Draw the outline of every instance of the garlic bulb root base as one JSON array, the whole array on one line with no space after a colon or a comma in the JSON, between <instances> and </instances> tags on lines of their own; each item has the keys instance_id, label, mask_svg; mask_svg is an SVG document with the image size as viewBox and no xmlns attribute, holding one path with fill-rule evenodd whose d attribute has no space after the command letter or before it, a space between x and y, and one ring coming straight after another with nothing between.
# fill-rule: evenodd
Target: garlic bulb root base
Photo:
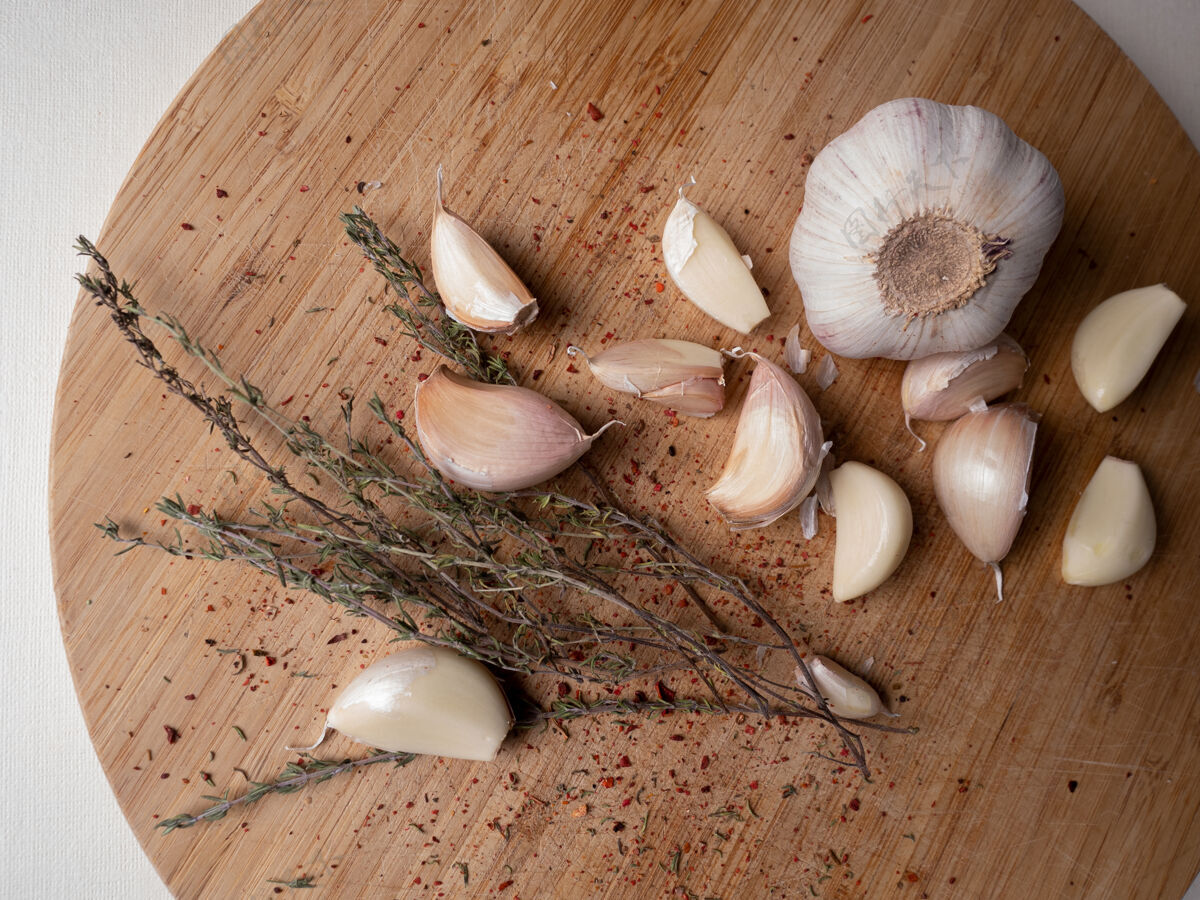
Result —
<instances>
[{"instance_id":1,"label":"garlic bulb root base","mask_svg":"<svg viewBox=\"0 0 1200 900\"><path fill-rule=\"evenodd\" d=\"M986 276L995 270L998 261L1012 255L1008 239L987 235L971 224L958 220L947 209L924 211L895 225L884 238L879 251L873 255L875 280L879 286L881 303L890 314L911 319L940 314L964 306L984 284Z\"/></svg>"}]
</instances>

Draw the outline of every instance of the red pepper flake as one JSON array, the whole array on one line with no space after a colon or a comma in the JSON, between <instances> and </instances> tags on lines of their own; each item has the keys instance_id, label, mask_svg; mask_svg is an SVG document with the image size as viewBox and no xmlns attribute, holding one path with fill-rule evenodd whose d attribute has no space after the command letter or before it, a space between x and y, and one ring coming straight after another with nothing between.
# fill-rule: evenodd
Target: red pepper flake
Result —
<instances>
[{"instance_id":1,"label":"red pepper flake","mask_svg":"<svg viewBox=\"0 0 1200 900\"><path fill-rule=\"evenodd\" d=\"M623 755L617 762L618 767L630 767L632 764L630 759L627 755Z\"/></svg>"},{"instance_id":2,"label":"red pepper flake","mask_svg":"<svg viewBox=\"0 0 1200 900\"><path fill-rule=\"evenodd\" d=\"M865 24L873 18L873 14L866 14L861 20L861 24ZM916 881L915 876L912 880Z\"/></svg>"},{"instance_id":3,"label":"red pepper flake","mask_svg":"<svg viewBox=\"0 0 1200 900\"><path fill-rule=\"evenodd\" d=\"M684 736L680 734L672 734L669 739L673 741L680 742L684 741Z\"/></svg>"},{"instance_id":4,"label":"red pepper flake","mask_svg":"<svg viewBox=\"0 0 1200 900\"><path fill-rule=\"evenodd\" d=\"M497 887L497 890L504 890L512 886L514 882L510 879L500 883Z\"/></svg>"},{"instance_id":5,"label":"red pepper flake","mask_svg":"<svg viewBox=\"0 0 1200 900\"><path fill-rule=\"evenodd\" d=\"M216 194L217 198L225 198L229 196L227 191L220 188L216 188Z\"/></svg>"},{"instance_id":6,"label":"red pepper flake","mask_svg":"<svg viewBox=\"0 0 1200 900\"><path fill-rule=\"evenodd\" d=\"M854 811L858 811L860 808L860 800L857 798L852 798L848 804L849 808Z\"/></svg>"},{"instance_id":7,"label":"red pepper flake","mask_svg":"<svg viewBox=\"0 0 1200 900\"><path fill-rule=\"evenodd\" d=\"M905 879L911 883L915 883L919 881L919 876L915 873L911 871L907 871L905 875Z\"/></svg>"},{"instance_id":8,"label":"red pepper flake","mask_svg":"<svg viewBox=\"0 0 1200 900\"><path fill-rule=\"evenodd\" d=\"M700 764L700 771L706 770L709 766L711 761L709 755L703 755Z\"/></svg>"},{"instance_id":9,"label":"red pepper flake","mask_svg":"<svg viewBox=\"0 0 1200 900\"><path fill-rule=\"evenodd\" d=\"M280 406L286 406L294 399L294 395L289 395L287 398L280 402Z\"/></svg>"},{"instance_id":10,"label":"red pepper flake","mask_svg":"<svg viewBox=\"0 0 1200 900\"><path fill-rule=\"evenodd\" d=\"M327 645L330 645L338 643L347 639L349 635L345 632L343 632L334 636L327 641Z\"/></svg>"},{"instance_id":11,"label":"red pepper flake","mask_svg":"<svg viewBox=\"0 0 1200 900\"><path fill-rule=\"evenodd\" d=\"M564 697L570 694L571 690L570 685L566 682L559 682L556 689L559 697Z\"/></svg>"},{"instance_id":12,"label":"red pepper flake","mask_svg":"<svg viewBox=\"0 0 1200 900\"><path fill-rule=\"evenodd\" d=\"M197 504L189 504L186 509L187 514L193 516L201 514L202 508Z\"/></svg>"},{"instance_id":13,"label":"red pepper flake","mask_svg":"<svg viewBox=\"0 0 1200 900\"><path fill-rule=\"evenodd\" d=\"M305 185L301 185L299 188L299 192L306 192L309 190L309 186Z\"/></svg>"},{"instance_id":14,"label":"red pepper flake","mask_svg":"<svg viewBox=\"0 0 1200 900\"><path fill-rule=\"evenodd\" d=\"M783 140L790 141L795 139L795 133L788 133L783 136Z\"/></svg>"},{"instance_id":15,"label":"red pepper flake","mask_svg":"<svg viewBox=\"0 0 1200 900\"><path fill-rule=\"evenodd\" d=\"M269 667L276 664L276 658L271 656L265 656L264 659L265 665Z\"/></svg>"},{"instance_id":16,"label":"red pepper flake","mask_svg":"<svg viewBox=\"0 0 1200 900\"><path fill-rule=\"evenodd\" d=\"M568 364L567 369L567 373L577 373L580 371L572 364Z\"/></svg>"},{"instance_id":17,"label":"red pepper flake","mask_svg":"<svg viewBox=\"0 0 1200 900\"><path fill-rule=\"evenodd\" d=\"M179 734L177 730L171 726L165 724L163 727L165 731L168 744L173 744L179 739Z\"/></svg>"},{"instance_id":18,"label":"red pepper flake","mask_svg":"<svg viewBox=\"0 0 1200 900\"><path fill-rule=\"evenodd\" d=\"M601 786L605 788L612 788L615 783L615 779L611 776L606 776L600 780Z\"/></svg>"},{"instance_id":19,"label":"red pepper flake","mask_svg":"<svg viewBox=\"0 0 1200 900\"><path fill-rule=\"evenodd\" d=\"M656 689L661 700L668 703L675 701L675 692L661 681L656 682Z\"/></svg>"},{"instance_id":20,"label":"red pepper flake","mask_svg":"<svg viewBox=\"0 0 1200 900\"><path fill-rule=\"evenodd\" d=\"M588 102L586 112L593 121L599 121L605 117L602 111L591 102Z\"/></svg>"},{"instance_id":21,"label":"red pepper flake","mask_svg":"<svg viewBox=\"0 0 1200 900\"><path fill-rule=\"evenodd\" d=\"M377 336L374 336L373 339L375 342L383 346L388 346L388 342L387 340Z\"/></svg>"},{"instance_id":22,"label":"red pepper flake","mask_svg":"<svg viewBox=\"0 0 1200 900\"><path fill-rule=\"evenodd\" d=\"M397 421L403 421L406 413L402 410L396 410L395 417Z\"/></svg>"},{"instance_id":23,"label":"red pepper flake","mask_svg":"<svg viewBox=\"0 0 1200 900\"><path fill-rule=\"evenodd\" d=\"M182 230L189 231L194 230L194 226L187 222L183 222L180 226Z\"/></svg>"},{"instance_id":24,"label":"red pepper flake","mask_svg":"<svg viewBox=\"0 0 1200 900\"><path fill-rule=\"evenodd\" d=\"M425 23L423 22L418 22L417 26L415 26L419 29L422 29L426 27Z\"/></svg>"},{"instance_id":25,"label":"red pepper flake","mask_svg":"<svg viewBox=\"0 0 1200 900\"><path fill-rule=\"evenodd\" d=\"M540 199L536 197L530 196L530 200L536 205L540 205L541 201ZM535 235L535 239L537 239L537 235Z\"/></svg>"},{"instance_id":26,"label":"red pepper flake","mask_svg":"<svg viewBox=\"0 0 1200 900\"><path fill-rule=\"evenodd\" d=\"M655 291L658 293L662 293L665 289L665 285L661 282L657 282L654 287Z\"/></svg>"},{"instance_id":27,"label":"red pepper flake","mask_svg":"<svg viewBox=\"0 0 1200 900\"><path fill-rule=\"evenodd\" d=\"M183 699L187 701L193 701L196 699L196 695L193 693L185 695Z\"/></svg>"},{"instance_id":28,"label":"red pepper flake","mask_svg":"<svg viewBox=\"0 0 1200 900\"><path fill-rule=\"evenodd\" d=\"M545 370L537 369L533 371L531 376L532 380L537 381L541 377Z\"/></svg>"}]
</instances>

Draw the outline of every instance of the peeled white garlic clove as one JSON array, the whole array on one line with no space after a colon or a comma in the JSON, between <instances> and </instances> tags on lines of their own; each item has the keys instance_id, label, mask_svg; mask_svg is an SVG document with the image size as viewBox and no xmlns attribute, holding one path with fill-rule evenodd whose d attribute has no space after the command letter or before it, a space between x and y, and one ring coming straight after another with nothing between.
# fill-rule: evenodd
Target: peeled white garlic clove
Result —
<instances>
[{"instance_id":1,"label":"peeled white garlic clove","mask_svg":"<svg viewBox=\"0 0 1200 900\"><path fill-rule=\"evenodd\" d=\"M662 234L663 257L669 275L685 296L699 308L722 324L747 334L770 314L764 298L750 271L750 266L739 253L726 231L705 212L685 197L681 187L678 200L668 218Z\"/></svg>"},{"instance_id":2,"label":"peeled white garlic clove","mask_svg":"<svg viewBox=\"0 0 1200 900\"><path fill-rule=\"evenodd\" d=\"M818 690L831 711L843 719L864 719L872 717L882 712L889 716L896 716L885 710L879 695L869 683L828 658L820 655L815 655L805 660ZM802 689L808 689L808 685L798 667L795 674L797 682Z\"/></svg>"},{"instance_id":3,"label":"peeled white garlic clove","mask_svg":"<svg viewBox=\"0 0 1200 900\"><path fill-rule=\"evenodd\" d=\"M1135 463L1108 456L1101 463L1082 493L1069 522L1063 544L1062 577L1069 585L1098 586L1120 581L1134 574L1146 564L1153 552L1156 540L1156 522L1151 498L1140 468Z\"/></svg>"},{"instance_id":4,"label":"peeled white garlic clove","mask_svg":"<svg viewBox=\"0 0 1200 900\"><path fill-rule=\"evenodd\" d=\"M548 398L524 387L479 383L440 366L425 382L418 384L415 397L416 429L420 445L431 464L443 475L473 489L498 492L520 490L537 485L567 468L588 450L594 440L614 422L609 422L590 437L572 416Z\"/></svg>"},{"instance_id":5,"label":"peeled white garlic clove","mask_svg":"<svg viewBox=\"0 0 1200 900\"><path fill-rule=\"evenodd\" d=\"M533 321L538 313L538 304L529 290L493 248L463 220L446 209L442 201L442 170L440 165L437 172L437 197L431 236L431 262L433 275L446 312L456 321L475 331L512 333Z\"/></svg>"},{"instance_id":6,"label":"peeled white garlic clove","mask_svg":"<svg viewBox=\"0 0 1200 900\"><path fill-rule=\"evenodd\" d=\"M901 385L901 402L907 420L948 421L964 415L976 397L989 402L1019 387L1028 366L1027 357L1016 341L1006 334L1002 334L995 340L974 350L945 352L909 362L905 369Z\"/></svg>"},{"instance_id":7,"label":"peeled white garlic clove","mask_svg":"<svg viewBox=\"0 0 1200 900\"><path fill-rule=\"evenodd\" d=\"M858 462L850 461L833 470L829 475L836 517L836 536L832 593L834 601L844 602L861 596L877 588L895 571L908 551L913 525L911 506L904 492L896 482L882 472Z\"/></svg>"},{"instance_id":8,"label":"peeled white garlic clove","mask_svg":"<svg viewBox=\"0 0 1200 900\"><path fill-rule=\"evenodd\" d=\"M841 356L914 359L949 350L969 350L994 340L1006 325L1018 301L1034 284L1044 256L1059 231L1064 209L1062 185L1051 163L1037 150L1017 137L997 116L976 107L947 105L910 97L882 104L820 151L809 169L802 208L791 237L790 266L803 297L809 327L817 341Z\"/></svg>"},{"instance_id":9,"label":"peeled white garlic clove","mask_svg":"<svg viewBox=\"0 0 1200 900\"><path fill-rule=\"evenodd\" d=\"M998 599L1002 599L1002 584L999 563L1007 554L1017 534L1026 511L1032 456L1037 427L1036 418L1024 404L1001 404L975 412L969 412L947 428L937 445L933 460L933 482L937 500L952 529L972 554L993 568L996 574Z\"/></svg>"},{"instance_id":10,"label":"peeled white garlic clove","mask_svg":"<svg viewBox=\"0 0 1200 900\"><path fill-rule=\"evenodd\" d=\"M1076 382L1087 401L1099 412L1109 411L1128 397L1145 376L1174 327L1186 309L1184 301L1162 283L1120 293L1102 302L1087 315L1076 330L1072 346L1071 363Z\"/></svg>"},{"instance_id":11,"label":"peeled white garlic clove","mask_svg":"<svg viewBox=\"0 0 1200 900\"><path fill-rule=\"evenodd\" d=\"M418 645L400 650L368 666L347 685L327 713L325 730L334 729L354 740L388 752L408 752L471 760L493 761L514 720L505 697L495 679L482 664L446 648Z\"/></svg>"},{"instance_id":12,"label":"peeled white garlic clove","mask_svg":"<svg viewBox=\"0 0 1200 900\"><path fill-rule=\"evenodd\" d=\"M744 353L757 362L741 411L730 454L719 478L708 492L707 499L735 531L765 526L795 508L813 488L830 445L824 444L820 418L804 390L785 370L756 353Z\"/></svg>"},{"instance_id":13,"label":"peeled white garlic clove","mask_svg":"<svg viewBox=\"0 0 1200 900\"><path fill-rule=\"evenodd\" d=\"M657 339L647 339L616 345L591 358L576 346L567 347L569 356L582 355L594 376L610 388L667 406L682 414L699 417L709 417L721 410L724 404L724 386L723 357L719 351L688 341Z\"/></svg>"}]
</instances>

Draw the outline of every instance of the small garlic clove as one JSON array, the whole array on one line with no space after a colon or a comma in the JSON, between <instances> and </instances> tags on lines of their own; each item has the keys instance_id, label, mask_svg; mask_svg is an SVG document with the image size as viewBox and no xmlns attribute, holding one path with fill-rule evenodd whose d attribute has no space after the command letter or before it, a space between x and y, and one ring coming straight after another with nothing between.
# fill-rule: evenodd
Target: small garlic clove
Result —
<instances>
[{"instance_id":1,"label":"small garlic clove","mask_svg":"<svg viewBox=\"0 0 1200 900\"><path fill-rule=\"evenodd\" d=\"M695 305L722 324L746 335L769 315L768 307L747 263L738 251L726 231L705 212L685 197L681 187L678 199L667 220L662 237L663 258L669 275L685 296Z\"/></svg>"},{"instance_id":2,"label":"small garlic clove","mask_svg":"<svg viewBox=\"0 0 1200 900\"><path fill-rule=\"evenodd\" d=\"M400 650L368 666L345 687L328 712L326 725L354 740L388 752L408 752L471 760L493 761L514 720L505 696L494 678L482 664L446 648L418 645Z\"/></svg>"},{"instance_id":3,"label":"small garlic clove","mask_svg":"<svg viewBox=\"0 0 1200 900\"><path fill-rule=\"evenodd\" d=\"M880 471L861 463L850 461L833 470L829 475L836 512L836 536L832 593L834 601L844 602L861 596L877 588L896 570L908 551L913 525L911 506L904 492L895 481Z\"/></svg>"},{"instance_id":4,"label":"small garlic clove","mask_svg":"<svg viewBox=\"0 0 1200 900\"><path fill-rule=\"evenodd\" d=\"M670 407L679 413L699 417L709 417L722 409L724 404L724 387L723 358L719 351L688 341L657 339L645 339L613 346L590 358L578 347L567 347L569 356L582 355L594 376L610 388Z\"/></svg>"},{"instance_id":5,"label":"small garlic clove","mask_svg":"<svg viewBox=\"0 0 1200 900\"><path fill-rule=\"evenodd\" d=\"M969 410L971 401L978 397L989 402L1020 386L1028 366L1027 357L1016 341L1006 334L1001 334L996 340L971 351L950 351L911 361L906 366L901 385L901 401L907 420L946 421L959 418Z\"/></svg>"},{"instance_id":6,"label":"small garlic clove","mask_svg":"<svg viewBox=\"0 0 1200 900\"><path fill-rule=\"evenodd\" d=\"M1140 469L1136 463L1108 456L1101 463L1082 493L1069 522L1063 544L1062 577L1069 585L1100 586L1120 581L1139 571L1152 555L1156 540L1156 522L1151 498Z\"/></svg>"},{"instance_id":7,"label":"small garlic clove","mask_svg":"<svg viewBox=\"0 0 1200 900\"><path fill-rule=\"evenodd\" d=\"M498 492L519 490L535 486L567 468L588 450L595 439L614 422L608 423L590 437L572 416L548 398L524 387L479 383L440 366L426 381L417 385L415 400L416 430L422 450L432 465L443 475L473 489Z\"/></svg>"},{"instance_id":8,"label":"small garlic clove","mask_svg":"<svg viewBox=\"0 0 1200 900\"><path fill-rule=\"evenodd\" d=\"M741 411L730 454L718 480L708 491L708 500L734 531L765 526L795 508L813 488L830 445L823 443L823 433L818 413L802 387L784 370L755 352L744 354L755 360L756 365Z\"/></svg>"},{"instance_id":9,"label":"small garlic clove","mask_svg":"<svg viewBox=\"0 0 1200 900\"><path fill-rule=\"evenodd\" d=\"M431 236L431 263L433 275L446 312L456 321L475 331L512 333L533 321L538 313L537 303L532 294L489 243L460 218L446 209L442 201L442 171L440 165L437 174L437 197Z\"/></svg>"},{"instance_id":10,"label":"small garlic clove","mask_svg":"<svg viewBox=\"0 0 1200 900\"><path fill-rule=\"evenodd\" d=\"M972 554L995 569L999 594L1002 588L998 564L1008 553L1021 525L1029 498L1029 478L1037 426L1034 414L1024 404L1001 404L975 412L969 412L947 428L937 445L933 460L933 483L938 502L952 529Z\"/></svg>"},{"instance_id":11,"label":"small garlic clove","mask_svg":"<svg viewBox=\"0 0 1200 900\"><path fill-rule=\"evenodd\" d=\"M1129 396L1145 376L1186 308L1184 301L1162 283L1124 292L1108 298L1088 313L1075 332L1071 354L1071 363L1076 382L1087 401L1099 412L1107 412Z\"/></svg>"},{"instance_id":12,"label":"small garlic clove","mask_svg":"<svg viewBox=\"0 0 1200 900\"><path fill-rule=\"evenodd\" d=\"M843 719L866 719L883 712L887 715L893 715L885 710L879 695L871 685L861 678L827 657L814 654L806 663L818 690L831 711ZM798 668L795 674L797 682L802 689L808 689L808 683Z\"/></svg>"}]
</instances>

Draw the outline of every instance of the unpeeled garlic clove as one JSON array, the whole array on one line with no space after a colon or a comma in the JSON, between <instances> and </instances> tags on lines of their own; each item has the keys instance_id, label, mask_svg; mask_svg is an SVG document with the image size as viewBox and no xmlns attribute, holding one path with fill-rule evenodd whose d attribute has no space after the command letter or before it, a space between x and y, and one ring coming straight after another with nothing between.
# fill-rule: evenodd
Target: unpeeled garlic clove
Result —
<instances>
[{"instance_id":1,"label":"unpeeled garlic clove","mask_svg":"<svg viewBox=\"0 0 1200 900\"><path fill-rule=\"evenodd\" d=\"M947 428L937 445L933 460L933 483L938 502L952 529L972 554L993 568L996 574L998 599L1002 599L1002 582L999 563L1008 553L1021 525L1029 498L1029 478L1037 426L1034 414L1023 404L1001 404L966 414Z\"/></svg>"},{"instance_id":2,"label":"unpeeled garlic clove","mask_svg":"<svg viewBox=\"0 0 1200 900\"><path fill-rule=\"evenodd\" d=\"M833 470L829 476L836 516L836 536L832 593L834 601L845 602L874 590L894 572L906 554L910 543L913 524L911 506L904 492L896 482L882 472L858 462L850 461Z\"/></svg>"},{"instance_id":3,"label":"unpeeled garlic clove","mask_svg":"<svg viewBox=\"0 0 1200 900\"><path fill-rule=\"evenodd\" d=\"M473 489L498 492L520 490L537 485L567 468L588 450L595 439L614 422L609 422L590 437L572 416L548 398L524 387L479 383L440 366L425 382L418 384L415 397L416 428L419 442L430 463L443 475Z\"/></svg>"},{"instance_id":4,"label":"unpeeled garlic clove","mask_svg":"<svg viewBox=\"0 0 1200 900\"><path fill-rule=\"evenodd\" d=\"M738 251L726 231L705 212L685 197L681 187L679 197L667 220L662 237L663 258L669 275L685 296L695 305L722 324L746 335L770 314L762 294L751 273L749 263Z\"/></svg>"},{"instance_id":5,"label":"unpeeled garlic clove","mask_svg":"<svg viewBox=\"0 0 1200 900\"><path fill-rule=\"evenodd\" d=\"M1151 498L1140 469L1136 463L1109 456L1103 460L1080 496L1069 522L1063 544L1062 577L1069 585L1098 586L1120 581L1134 574L1146 564L1153 552L1156 540L1156 522Z\"/></svg>"},{"instance_id":6,"label":"unpeeled garlic clove","mask_svg":"<svg viewBox=\"0 0 1200 900\"><path fill-rule=\"evenodd\" d=\"M1162 283L1120 293L1102 302L1087 315L1076 330L1071 350L1071 363L1076 382L1087 401L1099 412L1109 411L1128 397L1145 376L1168 337L1186 309L1184 301Z\"/></svg>"},{"instance_id":7,"label":"unpeeled garlic clove","mask_svg":"<svg viewBox=\"0 0 1200 900\"><path fill-rule=\"evenodd\" d=\"M819 415L803 389L785 370L758 354L744 353L757 362L742 407L730 454L718 480L708 491L708 500L735 531L765 526L795 508L813 488L830 445L824 443Z\"/></svg>"},{"instance_id":8,"label":"unpeeled garlic clove","mask_svg":"<svg viewBox=\"0 0 1200 900\"><path fill-rule=\"evenodd\" d=\"M896 715L886 711L878 694L872 686L863 679L826 657L815 655L805 660L818 690L831 711L841 718L852 719L864 719L872 717L882 712L890 717ZM809 686L801 671L797 668L795 675L797 682L802 689L808 690Z\"/></svg>"},{"instance_id":9,"label":"unpeeled garlic clove","mask_svg":"<svg viewBox=\"0 0 1200 900\"><path fill-rule=\"evenodd\" d=\"M408 752L479 761L493 761L514 720L506 699L495 679L481 663L442 647L415 645L401 650L375 662L357 675L343 690L327 713L325 730L334 729L356 741L389 752Z\"/></svg>"},{"instance_id":10,"label":"unpeeled garlic clove","mask_svg":"<svg viewBox=\"0 0 1200 900\"><path fill-rule=\"evenodd\" d=\"M494 249L462 219L445 208L442 199L442 170L440 165L437 172L437 197L431 236L431 262L434 279L446 312L456 321L475 331L512 333L533 321L538 313L537 303L532 294Z\"/></svg>"},{"instance_id":11,"label":"unpeeled garlic clove","mask_svg":"<svg viewBox=\"0 0 1200 900\"><path fill-rule=\"evenodd\" d=\"M1027 357L1017 342L1006 334L1001 334L997 339L977 349L966 351L950 351L911 361L906 366L901 385L901 400L906 420L948 421L965 415L975 397L989 402L1019 387L1028 366Z\"/></svg>"},{"instance_id":12,"label":"unpeeled garlic clove","mask_svg":"<svg viewBox=\"0 0 1200 900\"><path fill-rule=\"evenodd\" d=\"M576 346L567 347L569 356L582 355L594 376L610 388L667 406L682 414L698 417L709 417L722 409L724 404L724 385L723 358L720 352L693 342L661 339L646 339L615 345L591 358Z\"/></svg>"}]
</instances>

